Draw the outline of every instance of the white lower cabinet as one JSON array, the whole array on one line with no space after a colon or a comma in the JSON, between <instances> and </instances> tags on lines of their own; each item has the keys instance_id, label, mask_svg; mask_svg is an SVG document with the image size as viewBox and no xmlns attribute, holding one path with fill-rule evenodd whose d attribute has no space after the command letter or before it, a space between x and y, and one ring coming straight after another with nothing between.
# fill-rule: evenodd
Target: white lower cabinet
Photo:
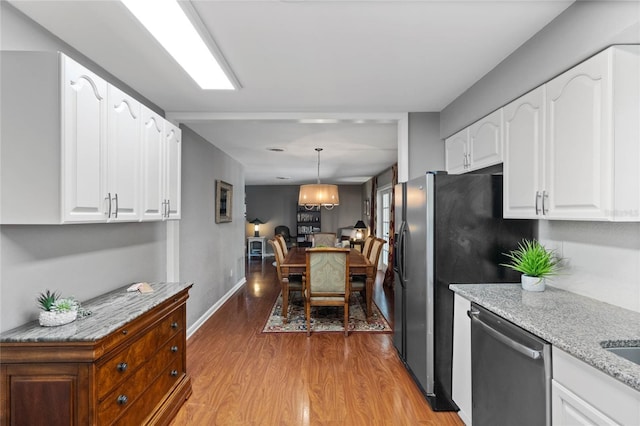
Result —
<instances>
[{"instance_id":1,"label":"white lower cabinet","mask_svg":"<svg viewBox=\"0 0 640 426\"><path fill-rule=\"evenodd\" d=\"M557 348L553 346L552 351L553 369L552 392L552 425L557 426L598 425L640 425L640 392L624 384Z\"/></svg>"},{"instance_id":2,"label":"white lower cabinet","mask_svg":"<svg viewBox=\"0 0 640 426\"><path fill-rule=\"evenodd\" d=\"M471 322L467 314L471 307L471 302L457 294L454 295L454 307L452 377L452 398L459 408L458 415L467 426L471 426L472 414L471 361Z\"/></svg>"}]
</instances>

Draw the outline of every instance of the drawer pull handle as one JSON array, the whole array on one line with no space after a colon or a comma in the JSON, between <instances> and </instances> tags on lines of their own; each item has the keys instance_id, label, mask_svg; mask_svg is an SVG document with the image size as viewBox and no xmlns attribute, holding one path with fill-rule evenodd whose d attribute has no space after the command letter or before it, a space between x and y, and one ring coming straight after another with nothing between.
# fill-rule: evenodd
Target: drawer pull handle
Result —
<instances>
[{"instance_id":1,"label":"drawer pull handle","mask_svg":"<svg viewBox=\"0 0 640 426\"><path fill-rule=\"evenodd\" d=\"M125 395L119 395L117 399L117 403L120 405L124 405L127 404L128 400L127 396Z\"/></svg>"},{"instance_id":2,"label":"drawer pull handle","mask_svg":"<svg viewBox=\"0 0 640 426\"><path fill-rule=\"evenodd\" d=\"M119 372L123 372L127 370L128 366L129 365L125 362L124 362L117 364L117 369Z\"/></svg>"},{"instance_id":3,"label":"drawer pull handle","mask_svg":"<svg viewBox=\"0 0 640 426\"><path fill-rule=\"evenodd\" d=\"M172 370L170 374L173 377L177 377L179 373L178 374L178 370Z\"/></svg>"},{"instance_id":4,"label":"drawer pull handle","mask_svg":"<svg viewBox=\"0 0 640 426\"><path fill-rule=\"evenodd\" d=\"M171 324L171 328L175 329L178 328L178 322L172 322Z\"/></svg>"},{"instance_id":5,"label":"drawer pull handle","mask_svg":"<svg viewBox=\"0 0 640 426\"><path fill-rule=\"evenodd\" d=\"M127 335L128 331L127 330L123 330L122 333L123 335Z\"/></svg>"},{"instance_id":6,"label":"drawer pull handle","mask_svg":"<svg viewBox=\"0 0 640 426\"><path fill-rule=\"evenodd\" d=\"M178 348L179 350L178 346L173 346L170 348L171 352L178 352Z\"/></svg>"}]
</instances>

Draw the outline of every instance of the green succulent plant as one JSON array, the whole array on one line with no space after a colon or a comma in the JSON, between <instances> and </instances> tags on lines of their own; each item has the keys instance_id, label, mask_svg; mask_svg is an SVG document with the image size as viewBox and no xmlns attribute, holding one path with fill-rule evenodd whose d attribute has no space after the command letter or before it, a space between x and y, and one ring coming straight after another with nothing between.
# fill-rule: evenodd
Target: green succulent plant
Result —
<instances>
[{"instance_id":1,"label":"green succulent plant","mask_svg":"<svg viewBox=\"0 0 640 426\"><path fill-rule=\"evenodd\" d=\"M38 303L40 308L45 311L51 311L54 304L60 297L57 292L51 292L50 290L46 290L46 291L40 294L37 299L36 299Z\"/></svg>"},{"instance_id":2,"label":"green succulent plant","mask_svg":"<svg viewBox=\"0 0 640 426\"><path fill-rule=\"evenodd\" d=\"M559 267L560 259L553 250L548 250L536 240L530 240L524 239L518 244L518 248L508 253L504 253L511 261L500 265L520 272L528 276L543 278L557 274Z\"/></svg>"},{"instance_id":3,"label":"green succulent plant","mask_svg":"<svg viewBox=\"0 0 640 426\"><path fill-rule=\"evenodd\" d=\"M51 307L51 311L62 313L67 312L78 309L78 302L73 298L62 298L55 301Z\"/></svg>"}]
</instances>

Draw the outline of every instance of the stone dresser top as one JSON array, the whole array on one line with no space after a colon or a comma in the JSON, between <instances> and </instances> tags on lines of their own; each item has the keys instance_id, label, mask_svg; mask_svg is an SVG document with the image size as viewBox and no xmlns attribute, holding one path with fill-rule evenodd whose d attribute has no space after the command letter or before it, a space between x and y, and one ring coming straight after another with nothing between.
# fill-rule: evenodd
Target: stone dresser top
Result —
<instances>
[{"instance_id":1,"label":"stone dresser top","mask_svg":"<svg viewBox=\"0 0 640 426\"><path fill-rule=\"evenodd\" d=\"M54 342L67 341L71 342L96 341L108 335L122 326L186 289L191 287L194 283L150 283L154 291L149 293L127 292L128 285L121 288L82 303L82 307L86 310L91 311L91 315L80 318L68 324L55 327L41 327L37 320L7 331L0 334L0 343L17 342Z\"/></svg>"},{"instance_id":2,"label":"stone dresser top","mask_svg":"<svg viewBox=\"0 0 640 426\"><path fill-rule=\"evenodd\" d=\"M605 350L602 346L640 346L640 313L632 311L569 292L547 286L546 290L542 292L523 291L520 284L451 284L450 289L467 299L480 305L517 325L592 366L604 372L635 389L640 391L640 366Z\"/></svg>"}]
</instances>

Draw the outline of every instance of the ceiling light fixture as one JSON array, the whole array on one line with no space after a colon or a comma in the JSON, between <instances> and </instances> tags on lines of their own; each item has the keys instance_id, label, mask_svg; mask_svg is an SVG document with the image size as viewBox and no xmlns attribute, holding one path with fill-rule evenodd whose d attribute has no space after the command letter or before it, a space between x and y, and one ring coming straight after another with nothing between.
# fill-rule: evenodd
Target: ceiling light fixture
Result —
<instances>
[{"instance_id":1,"label":"ceiling light fixture","mask_svg":"<svg viewBox=\"0 0 640 426\"><path fill-rule=\"evenodd\" d=\"M325 184L320 184L320 152L324 149L320 148L315 148L318 154L317 179L317 184L300 185L298 204L304 206L306 209L310 210L316 207L322 206L330 210L339 204L339 197L337 185Z\"/></svg>"},{"instance_id":2,"label":"ceiling light fixture","mask_svg":"<svg viewBox=\"0 0 640 426\"><path fill-rule=\"evenodd\" d=\"M235 90L234 85L214 56L211 51L176 0L155 0L151 3L147 0L120 0L129 10L193 79L203 90Z\"/></svg>"}]
</instances>

